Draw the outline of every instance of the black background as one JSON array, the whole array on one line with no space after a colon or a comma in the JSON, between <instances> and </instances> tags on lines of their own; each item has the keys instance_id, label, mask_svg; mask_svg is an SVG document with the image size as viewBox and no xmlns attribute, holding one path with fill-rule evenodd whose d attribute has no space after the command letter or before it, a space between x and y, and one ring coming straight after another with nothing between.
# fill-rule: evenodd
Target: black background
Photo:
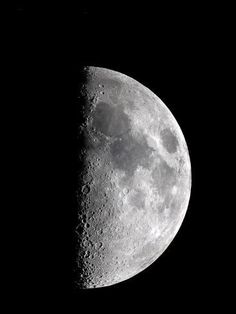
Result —
<instances>
[{"instance_id":1,"label":"black background","mask_svg":"<svg viewBox=\"0 0 236 314\"><path fill-rule=\"evenodd\" d=\"M26 204L18 215L26 224L19 236L21 247L16 246L17 255L22 262L20 274L21 280L15 280L14 289L25 291L36 307L47 306L69 312L86 309L115 311L119 305L124 312L127 308L133 311L141 309L156 311L185 309L191 311L215 307L223 303L226 307L225 294L227 275L225 261L221 228L224 220L220 209L225 207L222 197L222 171L218 164L221 157L219 143L225 139L219 129L223 100L219 94L222 66L223 48L227 39L222 24L223 12L220 7L168 3L149 6L144 3L129 5L110 1L109 5L81 3L77 5L59 4L50 6L39 3L29 4L19 3L14 6L11 41L13 45L11 51L14 86L12 124L17 125L14 141L17 158L16 167L20 173L16 182L25 188ZM111 287L78 291L71 288L71 213L73 206L72 197L76 148L75 134L77 117L77 110L74 101L80 79L79 70L82 65L90 65L108 68L128 75L149 88L162 99L172 112L181 127L188 145L192 167L192 191L188 210L181 228L171 245L157 261L137 276Z\"/></svg>"}]
</instances>

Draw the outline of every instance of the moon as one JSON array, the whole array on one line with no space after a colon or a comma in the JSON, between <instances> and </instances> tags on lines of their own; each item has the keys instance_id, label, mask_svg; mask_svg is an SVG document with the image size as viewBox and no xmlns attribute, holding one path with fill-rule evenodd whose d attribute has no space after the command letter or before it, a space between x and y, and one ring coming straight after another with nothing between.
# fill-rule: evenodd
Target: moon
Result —
<instances>
[{"instance_id":1,"label":"moon","mask_svg":"<svg viewBox=\"0 0 236 314\"><path fill-rule=\"evenodd\" d=\"M74 209L77 214L76 228L72 231L77 243L74 248L76 253L73 262L73 282L75 286L82 289L106 287L122 282L138 274L154 262L166 249L173 240L183 221L188 207L191 189L191 167L188 149L184 136L176 120L165 104L150 90L134 79L115 71L103 68L89 66L83 68L83 75L84 79L80 89L77 104L80 115L78 119L78 166L76 170L77 182L75 191L76 205Z\"/></svg>"}]
</instances>

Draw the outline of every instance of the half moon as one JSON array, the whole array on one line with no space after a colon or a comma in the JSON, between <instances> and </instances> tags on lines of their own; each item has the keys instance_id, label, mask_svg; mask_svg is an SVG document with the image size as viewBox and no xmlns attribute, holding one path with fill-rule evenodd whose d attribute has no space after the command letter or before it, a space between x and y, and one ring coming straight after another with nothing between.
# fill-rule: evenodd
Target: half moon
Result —
<instances>
[{"instance_id":1,"label":"half moon","mask_svg":"<svg viewBox=\"0 0 236 314\"><path fill-rule=\"evenodd\" d=\"M183 134L176 120L165 104L150 90L135 80L123 74L107 69L95 67L84 67L85 78L83 86L80 92L80 101L78 105L83 113L84 119L79 128L80 137L83 138L84 144L80 152L80 159L84 162L79 174L80 179L76 191L77 199L78 223L75 231L79 244L77 248L76 265L74 272L76 285L80 288L94 288L112 285L130 278L139 273L155 261L167 248L177 233L183 221L189 203L191 186L191 165L187 145Z\"/></svg>"}]
</instances>

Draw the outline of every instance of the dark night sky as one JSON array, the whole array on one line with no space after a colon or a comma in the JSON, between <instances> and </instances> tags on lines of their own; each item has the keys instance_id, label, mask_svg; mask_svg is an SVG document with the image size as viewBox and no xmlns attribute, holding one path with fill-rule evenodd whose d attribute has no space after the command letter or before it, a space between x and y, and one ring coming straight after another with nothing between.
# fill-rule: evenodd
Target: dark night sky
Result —
<instances>
[{"instance_id":1,"label":"dark night sky","mask_svg":"<svg viewBox=\"0 0 236 314\"><path fill-rule=\"evenodd\" d=\"M210 8L198 5L160 5L149 7L139 4L136 8L115 2L110 2L109 7L99 4L95 6L83 4L77 5L44 5L39 3L30 6L24 3L17 4L14 11L12 59L16 82L16 93L21 106L14 108L17 113L28 117L27 122L19 131L23 138L28 137L21 145L28 147L28 142L32 143L31 154L37 156L35 163L39 166L39 181L44 183L47 196L41 201L43 206L33 203L37 207L41 208L38 220L44 224L42 236L36 236L32 246L34 250L41 241L46 244L39 246L40 253L38 259L44 265L38 272L33 260L28 266L36 276L35 281L44 279L48 300L67 300L73 310L82 307L85 301L92 306L93 300L103 304L108 298L119 304L125 300L130 303L135 302L134 309L138 308L146 302L156 310L168 307L179 310L189 299L192 304L189 310L206 303L211 304L214 298L222 289L223 274L219 269L220 260L219 253L222 240L218 232L218 222L213 219L222 203L220 199L216 201L214 196L220 193L215 172L218 165L218 157L214 157L220 134L217 139L212 135L219 123L219 108L222 100L215 101L214 96L221 65L219 61L219 38L223 38L221 27L218 23L219 8ZM192 191L189 208L184 222L174 241L157 262L137 276L125 282L112 287L90 291L72 292L71 298L70 274L68 258L70 254L70 216L68 202L70 194L70 159L66 152L73 150L70 138L73 127L70 122L74 112L71 108L71 94L76 85L78 69L82 65L91 65L109 68L128 75L145 85L160 97L173 113L183 132L188 145L192 166Z\"/></svg>"}]
</instances>

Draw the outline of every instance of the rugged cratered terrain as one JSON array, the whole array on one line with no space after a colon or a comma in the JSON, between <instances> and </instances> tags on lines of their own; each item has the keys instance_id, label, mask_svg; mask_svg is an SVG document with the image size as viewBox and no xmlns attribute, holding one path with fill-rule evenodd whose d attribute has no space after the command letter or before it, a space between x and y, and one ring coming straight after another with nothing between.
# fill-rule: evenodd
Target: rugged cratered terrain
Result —
<instances>
[{"instance_id":1,"label":"rugged cratered terrain","mask_svg":"<svg viewBox=\"0 0 236 314\"><path fill-rule=\"evenodd\" d=\"M183 220L189 202L191 183L191 171L189 155L184 137L174 117L161 100L148 89L133 79L120 73L106 69L87 66L84 70L84 83L81 88L78 103L81 108L83 118L78 128L78 136L81 144L78 153L79 166L76 192L78 220L74 232L77 242L76 253L74 259L74 284L80 288L91 288L107 286L123 281L137 274L154 262L168 246L176 234Z\"/></svg>"}]
</instances>

